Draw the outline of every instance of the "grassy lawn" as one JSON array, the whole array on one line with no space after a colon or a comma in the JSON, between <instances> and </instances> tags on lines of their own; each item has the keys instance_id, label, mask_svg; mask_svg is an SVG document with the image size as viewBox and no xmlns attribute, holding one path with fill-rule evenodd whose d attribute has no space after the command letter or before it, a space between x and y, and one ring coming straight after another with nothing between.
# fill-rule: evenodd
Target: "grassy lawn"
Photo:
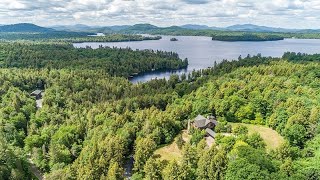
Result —
<instances>
[{"instance_id":1,"label":"grassy lawn","mask_svg":"<svg viewBox=\"0 0 320 180\"><path fill-rule=\"evenodd\" d=\"M264 126L258 125L247 124L239 123L231 123L232 127L234 127L238 125L243 125L247 127L248 129L248 133L251 134L255 132L259 133L260 135L264 140L267 146L265 147L269 150L275 149L280 146L283 141L284 141L283 137L276 132L276 131Z\"/></svg>"},{"instance_id":2,"label":"grassy lawn","mask_svg":"<svg viewBox=\"0 0 320 180\"><path fill-rule=\"evenodd\" d=\"M174 160L176 160L178 163L182 158L182 151L180 150L175 142L174 142L169 145L162 147L158 149L154 152L155 155L159 155L160 157L160 159L169 161Z\"/></svg>"},{"instance_id":3,"label":"grassy lawn","mask_svg":"<svg viewBox=\"0 0 320 180\"><path fill-rule=\"evenodd\" d=\"M266 145L267 150L270 150L275 149L281 145L281 144L284 140L282 136L281 136L275 131L270 128L264 126L258 125L247 124L239 123L229 123L234 127L238 125L243 125L247 127L249 135L256 132L260 134L260 135L264 140L267 146ZM159 148L154 153L154 155L158 156L163 160L171 161L172 160L176 160L178 163L182 158L182 152L178 147L175 141L172 142L172 143ZM186 130L185 130L183 131L182 132L182 136L185 142L190 140L190 134L189 136Z\"/></svg>"},{"instance_id":4,"label":"grassy lawn","mask_svg":"<svg viewBox=\"0 0 320 180\"><path fill-rule=\"evenodd\" d=\"M154 154L160 156L161 159L164 160L170 161L172 160L176 160L178 163L182 158L182 152L178 147L175 141L170 144L162 147L158 149L154 152ZM182 134L184 141L188 141L190 137L189 136L186 131L183 131Z\"/></svg>"}]
</instances>

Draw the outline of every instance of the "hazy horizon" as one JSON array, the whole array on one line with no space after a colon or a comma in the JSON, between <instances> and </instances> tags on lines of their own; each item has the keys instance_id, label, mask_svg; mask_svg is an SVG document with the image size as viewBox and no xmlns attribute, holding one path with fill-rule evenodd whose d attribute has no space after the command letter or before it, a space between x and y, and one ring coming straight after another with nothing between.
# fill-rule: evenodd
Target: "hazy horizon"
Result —
<instances>
[{"instance_id":1,"label":"hazy horizon","mask_svg":"<svg viewBox=\"0 0 320 180\"><path fill-rule=\"evenodd\" d=\"M48 27L65 26L71 26L82 25L92 27L100 27L119 26L131 26L141 24L148 24L153 25L159 27L163 27L163 28L167 27L178 26L190 25L201 26L206 26L210 28L226 28L231 26L240 25L251 25L262 26L271 28L275 28L292 29L302 29L300 30L307 29L320 29L320 27L318 28L296 28L289 28L272 26L255 24L248 23L240 24L231 24L227 26L212 26L205 24L198 24L194 23L177 25L175 24L164 26L153 24L147 22L143 23L124 24L117 24L107 25L109 24L103 25L91 25L83 23L79 23L63 24L44 25L36 24L38 23L26 22L15 22L17 23L1 24L0 22L0 26L3 25L7 25L24 24L28 24L28 23L44 27Z\"/></svg>"},{"instance_id":2,"label":"hazy horizon","mask_svg":"<svg viewBox=\"0 0 320 180\"><path fill-rule=\"evenodd\" d=\"M41 0L4 0L0 5L0 24L33 23L42 26L84 24L92 26L133 25L134 24L147 23L162 27L175 25L196 24L219 27L224 27L236 24L253 24L262 26L288 28L293 29L320 29L320 12L320 1L312 0L275 0L266 2L261 0L162 0L164 1L156 0L53 0L49 1Z\"/></svg>"}]
</instances>

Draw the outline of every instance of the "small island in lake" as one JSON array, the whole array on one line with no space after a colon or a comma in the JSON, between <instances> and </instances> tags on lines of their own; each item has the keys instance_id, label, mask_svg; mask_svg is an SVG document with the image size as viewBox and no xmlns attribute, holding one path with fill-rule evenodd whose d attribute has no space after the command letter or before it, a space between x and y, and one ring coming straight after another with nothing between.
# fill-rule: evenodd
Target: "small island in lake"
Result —
<instances>
[{"instance_id":1,"label":"small island in lake","mask_svg":"<svg viewBox=\"0 0 320 180\"><path fill-rule=\"evenodd\" d=\"M178 41L178 39L176 38L171 38L170 41Z\"/></svg>"},{"instance_id":2,"label":"small island in lake","mask_svg":"<svg viewBox=\"0 0 320 180\"><path fill-rule=\"evenodd\" d=\"M256 33L258 34L252 33L243 33L239 34L235 33L230 33L226 34L220 34L214 35L212 36L212 40L223 41L273 41L284 40L284 37L272 34Z\"/></svg>"}]
</instances>

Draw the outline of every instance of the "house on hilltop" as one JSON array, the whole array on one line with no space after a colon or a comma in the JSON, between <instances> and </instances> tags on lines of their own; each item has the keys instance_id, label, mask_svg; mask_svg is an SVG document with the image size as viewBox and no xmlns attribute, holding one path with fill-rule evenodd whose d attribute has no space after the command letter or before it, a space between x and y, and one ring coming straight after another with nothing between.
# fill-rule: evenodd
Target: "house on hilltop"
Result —
<instances>
[{"instance_id":1,"label":"house on hilltop","mask_svg":"<svg viewBox=\"0 0 320 180\"><path fill-rule=\"evenodd\" d=\"M210 136L214 138L216 133L213 130L216 126L218 123L215 117L213 116L208 116L206 119L204 116L200 115L198 115L192 122L188 121L188 130L189 132L191 125L194 128L201 129L199 130L204 130L206 131L208 136Z\"/></svg>"}]
</instances>

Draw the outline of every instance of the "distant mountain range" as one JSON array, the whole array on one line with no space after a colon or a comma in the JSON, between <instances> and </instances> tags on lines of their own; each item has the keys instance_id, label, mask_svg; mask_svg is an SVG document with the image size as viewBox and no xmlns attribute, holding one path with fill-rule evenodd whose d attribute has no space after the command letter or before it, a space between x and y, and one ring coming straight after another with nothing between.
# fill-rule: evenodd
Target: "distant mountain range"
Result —
<instances>
[{"instance_id":1,"label":"distant mountain range","mask_svg":"<svg viewBox=\"0 0 320 180\"><path fill-rule=\"evenodd\" d=\"M68 26L60 25L50 27L50 28L60 31L84 31L82 30L88 31L92 29L100 28L97 26L91 26L80 24L75 24L77 25L72 25Z\"/></svg>"},{"instance_id":2,"label":"distant mountain range","mask_svg":"<svg viewBox=\"0 0 320 180\"><path fill-rule=\"evenodd\" d=\"M250 24L241 24L225 27L224 28L220 27L210 27L205 25L189 24L184 25L180 26L160 27L149 24L124 25L112 26L90 26L81 24L71 25L64 25L47 27L43 27L28 23L19 23L21 24L5 25L0 25L0 32L53 32L60 31L79 32L98 33L96 32L111 33L145 33L160 30L164 30L170 32L179 30L183 31L184 30L208 30L231 31L256 32L271 32L294 33L320 33L320 29L290 29L269 27L265 26L261 26Z\"/></svg>"},{"instance_id":3,"label":"distant mountain range","mask_svg":"<svg viewBox=\"0 0 320 180\"><path fill-rule=\"evenodd\" d=\"M230 26L224 29L227 29L225 30L236 31L254 32L276 32L293 33L301 33L316 32L320 32L320 30L318 29L293 29L277 28L264 26L260 26L251 24L244 24L240 25L236 25Z\"/></svg>"},{"instance_id":4,"label":"distant mountain range","mask_svg":"<svg viewBox=\"0 0 320 180\"><path fill-rule=\"evenodd\" d=\"M75 25L69 25L51 26L50 28L61 31L65 31L82 32L99 32L118 31L132 27L128 25L124 25L106 26L107 27L99 26L90 26L81 24L77 24Z\"/></svg>"},{"instance_id":5,"label":"distant mountain range","mask_svg":"<svg viewBox=\"0 0 320 180\"><path fill-rule=\"evenodd\" d=\"M188 29L201 30L211 29L214 27L210 27L206 25L201 25L191 24L188 24L180 26L182 28Z\"/></svg>"},{"instance_id":6,"label":"distant mountain range","mask_svg":"<svg viewBox=\"0 0 320 180\"><path fill-rule=\"evenodd\" d=\"M0 25L0 32L52 32L56 31L56 30L49 28L41 27L33 24L27 23L19 23L21 24L5 25Z\"/></svg>"},{"instance_id":7,"label":"distant mountain range","mask_svg":"<svg viewBox=\"0 0 320 180\"><path fill-rule=\"evenodd\" d=\"M305 33L320 32L320 29L293 29L277 28L264 26L260 26L252 24L240 24L229 26L224 28L220 27L211 27L204 25L198 25L186 24L188 25L179 26L186 29L202 30L206 30L210 29L213 30L232 31L254 32L274 32L293 33Z\"/></svg>"},{"instance_id":8,"label":"distant mountain range","mask_svg":"<svg viewBox=\"0 0 320 180\"><path fill-rule=\"evenodd\" d=\"M234 31L240 31L257 32L292 32L297 30L291 29L275 28L271 27L261 26L250 24L243 24L241 25L235 25L227 27L226 28L227 30Z\"/></svg>"},{"instance_id":9,"label":"distant mountain range","mask_svg":"<svg viewBox=\"0 0 320 180\"><path fill-rule=\"evenodd\" d=\"M320 29L293 29L277 28L264 26L260 26L252 24L239 24L231 26L225 27L210 27L206 25L188 24L180 26L159 27L149 24L124 25L116 26L108 26L102 27L94 26L90 26L78 24L79 25L65 26L56 26L50 27L57 30L71 31L82 32L119 32L124 33L122 32L138 33L142 31L154 30L159 29L177 29L202 30L209 30L232 31L255 32L272 32L295 33L313 33L320 32Z\"/></svg>"}]
</instances>

